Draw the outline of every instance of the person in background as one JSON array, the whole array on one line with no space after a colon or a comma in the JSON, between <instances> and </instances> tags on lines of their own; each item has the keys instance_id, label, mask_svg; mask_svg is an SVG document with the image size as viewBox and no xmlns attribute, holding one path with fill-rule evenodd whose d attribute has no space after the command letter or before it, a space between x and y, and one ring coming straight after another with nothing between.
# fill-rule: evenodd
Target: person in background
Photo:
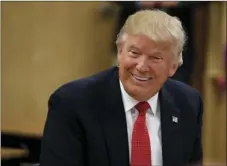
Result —
<instances>
[{"instance_id":1,"label":"person in background","mask_svg":"<svg viewBox=\"0 0 227 166\"><path fill-rule=\"evenodd\" d=\"M88 77L75 80L63 85L59 88L50 96L49 103L49 109L43 135L40 159L40 166L157 166L169 166L202 165L203 154L201 133L202 129L203 104L199 92L184 83L171 79L178 68L183 62L182 54L186 39L186 34L179 19L159 10L141 10L129 16L120 31L116 40L117 50L117 59L118 65L106 70Z\"/></svg>"},{"instance_id":2,"label":"person in background","mask_svg":"<svg viewBox=\"0 0 227 166\"><path fill-rule=\"evenodd\" d=\"M193 72L195 56L196 52L195 51L195 47L193 41L194 41L194 37L193 26L194 22L193 20L196 8L206 5L209 2L194 1L196 2L184 1L116 1L112 2L115 3L120 6L120 13L116 30L116 34L118 32L124 23L128 16L137 11L145 9L159 9L164 11L173 16L177 17L181 20L188 37L186 47L183 52L183 56L184 64L180 67L172 78L178 80L182 81L187 84L191 85L191 77ZM114 47L114 52L116 52L116 47Z\"/></svg>"}]
</instances>

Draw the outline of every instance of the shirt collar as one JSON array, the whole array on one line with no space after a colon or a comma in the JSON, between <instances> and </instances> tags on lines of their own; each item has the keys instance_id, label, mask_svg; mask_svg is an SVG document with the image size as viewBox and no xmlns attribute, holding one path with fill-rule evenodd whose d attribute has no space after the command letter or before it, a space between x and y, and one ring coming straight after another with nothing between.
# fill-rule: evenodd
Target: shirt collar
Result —
<instances>
[{"instance_id":1,"label":"shirt collar","mask_svg":"<svg viewBox=\"0 0 227 166\"><path fill-rule=\"evenodd\" d=\"M120 86L123 102L124 107L125 111L125 112L129 111L133 108L136 107L134 106L140 102L136 100L128 94L125 90L121 81L119 79L120 85ZM158 94L160 93L156 93L155 95L148 100L147 101L149 104L151 108L153 114L155 115L157 112L158 98Z\"/></svg>"}]
</instances>

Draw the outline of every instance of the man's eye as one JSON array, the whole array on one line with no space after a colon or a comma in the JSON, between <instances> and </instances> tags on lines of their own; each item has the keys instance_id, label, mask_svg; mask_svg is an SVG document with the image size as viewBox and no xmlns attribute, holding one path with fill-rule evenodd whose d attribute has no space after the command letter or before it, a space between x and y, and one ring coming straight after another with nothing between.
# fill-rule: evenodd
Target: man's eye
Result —
<instances>
[{"instance_id":1,"label":"man's eye","mask_svg":"<svg viewBox=\"0 0 227 166\"><path fill-rule=\"evenodd\" d=\"M164 58L157 56L150 56L150 58L156 61L160 61Z\"/></svg>"},{"instance_id":2,"label":"man's eye","mask_svg":"<svg viewBox=\"0 0 227 166\"><path fill-rule=\"evenodd\" d=\"M135 55L139 55L139 53L135 51L132 50L129 52Z\"/></svg>"}]
</instances>

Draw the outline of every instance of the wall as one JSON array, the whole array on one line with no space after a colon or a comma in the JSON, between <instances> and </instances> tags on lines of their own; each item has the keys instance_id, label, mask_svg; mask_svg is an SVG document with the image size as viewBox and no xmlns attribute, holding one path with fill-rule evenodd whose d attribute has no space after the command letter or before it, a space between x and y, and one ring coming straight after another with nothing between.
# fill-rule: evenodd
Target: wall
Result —
<instances>
[{"instance_id":1,"label":"wall","mask_svg":"<svg viewBox=\"0 0 227 166\"><path fill-rule=\"evenodd\" d=\"M209 12L208 14L210 19L209 21L208 40L206 54L206 67L203 79L204 85L203 84L204 98L204 132L203 136L204 140L204 151L205 163L210 163L222 164L226 165L226 91L221 94L215 81L215 77L225 77L226 71L224 57L224 47L226 43L226 2L212 2L209 8Z\"/></svg>"},{"instance_id":2,"label":"wall","mask_svg":"<svg viewBox=\"0 0 227 166\"><path fill-rule=\"evenodd\" d=\"M68 81L90 75L96 72L106 69L112 65L112 57L111 53L114 30L117 16L117 7L114 8L114 13L111 17L104 18L99 9L103 5L110 2L2 2L2 97L2 131L12 132L26 134L37 134L41 136L47 112L47 102L50 95L57 87Z\"/></svg>"}]
</instances>

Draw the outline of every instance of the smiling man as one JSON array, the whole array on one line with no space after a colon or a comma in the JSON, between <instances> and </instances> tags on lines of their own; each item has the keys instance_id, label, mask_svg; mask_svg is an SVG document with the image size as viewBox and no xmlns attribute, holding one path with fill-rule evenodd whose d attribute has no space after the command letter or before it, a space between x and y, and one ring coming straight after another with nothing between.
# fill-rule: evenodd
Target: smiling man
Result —
<instances>
[{"instance_id":1,"label":"smiling man","mask_svg":"<svg viewBox=\"0 0 227 166\"><path fill-rule=\"evenodd\" d=\"M156 10L143 10L132 15L127 19L118 36L116 42L118 50L118 67L114 67L102 72L89 77L67 83L54 92L51 96L49 102L49 109L43 137L40 160L40 166L138 166L149 166L153 165L158 166L171 166L198 165L202 163L202 140L201 136L202 130L202 102L199 93L195 90L187 85L178 81L171 80L170 78L182 63L182 52L186 40L186 36L179 19L171 16L162 11Z\"/></svg>"}]
</instances>

